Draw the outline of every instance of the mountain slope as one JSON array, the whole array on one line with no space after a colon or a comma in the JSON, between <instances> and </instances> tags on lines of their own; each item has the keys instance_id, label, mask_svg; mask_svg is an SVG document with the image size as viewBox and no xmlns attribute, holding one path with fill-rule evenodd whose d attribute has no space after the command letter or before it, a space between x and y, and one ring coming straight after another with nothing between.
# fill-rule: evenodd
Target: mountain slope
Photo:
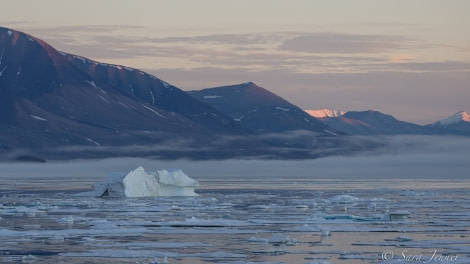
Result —
<instances>
[{"instance_id":1,"label":"mountain slope","mask_svg":"<svg viewBox=\"0 0 470 264\"><path fill-rule=\"evenodd\" d=\"M280 97L251 82L241 84L211 88L195 91L190 91L189 94L203 102L209 104L218 110L232 118L244 127L258 133L266 133L281 132L297 130L304 130L316 132L323 134L339 133L325 125L317 119L309 115L299 108Z\"/></svg>"},{"instance_id":2,"label":"mountain slope","mask_svg":"<svg viewBox=\"0 0 470 264\"><path fill-rule=\"evenodd\" d=\"M353 135L394 135L405 134L438 135L470 135L470 121L470 117L466 112L461 111L450 117L425 126L419 125L398 120L392 116L371 110L365 111L354 111L344 112L336 110L322 109L316 110L304 110L308 113L321 120L327 125L337 130Z\"/></svg>"},{"instance_id":3,"label":"mountain slope","mask_svg":"<svg viewBox=\"0 0 470 264\"><path fill-rule=\"evenodd\" d=\"M204 90L199 92L187 93L147 73L123 66L101 63L79 56L58 51L43 41L27 34L5 28L0 29L0 160L18 159L25 160L36 160L125 156L153 157L163 159L170 159L186 157L197 159L213 159L241 157L284 158L314 158L332 154L345 154L376 146L374 142L358 141L338 136L342 132L335 131L280 97L252 83Z\"/></svg>"},{"instance_id":4,"label":"mountain slope","mask_svg":"<svg viewBox=\"0 0 470 264\"><path fill-rule=\"evenodd\" d=\"M464 111L460 111L447 118L438 121L431 124L427 125L427 127L434 128L438 128L445 129L453 131L458 134L462 133L470 135L470 114Z\"/></svg>"},{"instance_id":5,"label":"mountain slope","mask_svg":"<svg viewBox=\"0 0 470 264\"><path fill-rule=\"evenodd\" d=\"M354 135L385 135L408 134L431 134L431 131L422 126L397 120L393 116L384 114L377 111L370 110L366 111L349 111L338 117L326 117L321 119L329 126L341 131Z\"/></svg>"},{"instance_id":6,"label":"mountain slope","mask_svg":"<svg viewBox=\"0 0 470 264\"><path fill-rule=\"evenodd\" d=\"M306 112L310 115L314 117L318 118L321 120L323 118L339 117L343 115L346 112L339 110L335 110L323 108L322 109L308 110L303 110Z\"/></svg>"},{"instance_id":7,"label":"mountain slope","mask_svg":"<svg viewBox=\"0 0 470 264\"><path fill-rule=\"evenodd\" d=\"M61 146L102 146L149 145L153 144L186 142L185 146L205 146L214 140L217 135L246 135L246 131L230 118L211 107L200 102L179 89L143 72L115 65L102 64L80 57L60 52L41 40L20 32L5 28L0 29L0 150L11 150L23 148L47 148Z\"/></svg>"}]
</instances>

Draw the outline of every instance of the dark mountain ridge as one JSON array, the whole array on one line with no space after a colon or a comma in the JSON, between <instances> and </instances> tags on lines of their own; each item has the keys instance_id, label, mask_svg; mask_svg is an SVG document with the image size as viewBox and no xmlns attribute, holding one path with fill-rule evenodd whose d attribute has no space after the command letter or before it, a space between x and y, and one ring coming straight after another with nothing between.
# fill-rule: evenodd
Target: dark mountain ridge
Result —
<instances>
[{"instance_id":1,"label":"dark mountain ridge","mask_svg":"<svg viewBox=\"0 0 470 264\"><path fill-rule=\"evenodd\" d=\"M197 159L214 159L241 157L286 158L313 158L333 154L344 154L371 147L375 144L353 141L336 136L341 133L330 128L283 99L251 83L243 85L237 106L244 117L231 115L230 111L226 112L177 88L150 74L125 66L102 63L79 56L58 51L43 41L24 33L6 28L0 28L0 144L1 160L15 159L24 160L36 160L82 158L99 158L117 156L133 156L169 159L186 157Z\"/></svg>"},{"instance_id":2,"label":"dark mountain ridge","mask_svg":"<svg viewBox=\"0 0 470 264\"><path fill-rule=\"evenodd\" d=\"M206 146L218 136L237 135L247 135L247 131L231 119L213 108L193 98L177 88L149 74L122 66L99 63L77 56L57 51L46 43L27 34L5 28L0 29L0 149L37 148L84 145L93 146L120 146L132 144L158 144L168 141L176 142L183 141L196 146Z\"/></svg>"},{"instance_id":3,"label":"dark mountain ridge","mask_svg":"<svg viewBox=\"0 0 470 264\"><path fill-rule=\"evenodd\" d=\"M301 109L293 104L261 87L251 82L246 83L212 88L188 92L189 94L203 102L208 104L230 117L244 127L256 133L276 133L297 130L303 130L315 132L321 135L344 134L327 126L317 119L311 116Z\"/></svg>"}]
</instances>

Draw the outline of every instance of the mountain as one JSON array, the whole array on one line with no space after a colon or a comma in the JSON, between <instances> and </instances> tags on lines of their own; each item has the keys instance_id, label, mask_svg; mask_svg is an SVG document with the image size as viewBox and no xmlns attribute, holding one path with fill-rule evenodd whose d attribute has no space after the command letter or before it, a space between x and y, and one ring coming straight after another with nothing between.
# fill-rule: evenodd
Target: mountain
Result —
<instances>
[{"instance_id":1,"label":"mountain","mask_svg":"<svg viewBox=\"0 0 470 264\"><path fill-rule=\"evenodd\" d=\"M306 110L306 112L320 119L327 125L337 130L353 135L393 135L406 134L429 135L470 135L470 122L465 120L470 120L468 114L462 111L446 119L424 126L419 125L398 120L390 115L384 114L378 111L371 110L363 111L354 111L344 112L336 110L320 109L316 110Z\"/></svg>"},{"instance_id":2,"label":"mountain","mask_svg":"<svg viewBox=\"0 0 470 264\"><path fill-rule=\"evenodd\" d=\"M454 131L457 133L465 133L470 135L470 114L464 111L460 111L447 118L438 121L431 124L427 125L427 127L434 128L441 128L449 130Z\"/></svg>"},{"instance_id":3,"label":"mountain","mask_svg":"<svg viewBox=\"0 0 470 264\"><path fill-rule=\"evenodd\" d=\"M45 42L27 34L5 28L0 28L0 151L17 151L24 148L42 149L43 155L61 156L58 152L52 153L51 148L73 146L82 146L95 147L136 145L147 146L157 146L152 150L146 150L158 155L170 156L186 147L207 147L220 136L244 136L249 133L237 123L212 107L197 100L181 90L153 76L138 70L116 65L100 63L78 56L57 51ZM246 142L246 150L251 145Z\"/></svg>"},{"instance_id":4,"label":"mountain","mask_svg":"<svg viewBox=\"0 0 470 264\"><path fill-rule=\"evenodd\" d=\"M337 130L339 130L352 135L385 135L408 134L429 134L432 132L422 126L398 120L390 115L384 114L378 111L369 110L367 111L350 111L345 113L340 116L336 116L330 117L326 116L321 119L327 125Z\"/></svg>"},{"instance_id":5,"label":"mountain","mask_svg":"<svg viewBox=\"0 0 470 264\"><path fill-rule=\"evenodd\" d=\"M100 158L119 156L134 156L164 159L186 158L201 159L215 159L241 157L276 158L314 158L334 154L346 154L376 146L374 142L350 140L282 98L252 83L195 91L188 93L150 74L125 66L102 63L80 56L58 51L44 41L22 32L0 27L0 160L43 161L51 159Z\"/></svg>"},{"instance_id":6,"label":"mountain","mask_svg":"<svg viewBox=\"0 0 470 264\"><path fill-rule=\"evenodd\" d=\"M298 130L303 130L316 132L322 135L328 135L341 133L330 128L317 119L311 116L301 109L282 98L251 82L241 84L211 88L195 91L188 92L189 94L203 102L208 104L230 117L244 127L258 134L267 133L275 133Z\"/></svg>"},{"instance_id":7,"label":"mountain","mask_svg":"<svg viewBox=\"0 0 470 264\"><path fill-rule=\"evenodd\" d=\"M330 127L284 99L251 82L241 84L211 88L187 92L192 96L212 106L237 122L243 127L252 131L265 143L271 146L278 154L287 152L290 158L296 158L319 157L329 155L343 155L366 149L377 147L378 143L371 140L352 138L341 132Z\"/></svg>"},{"instance_id":8,"label":"mountain","mask_svg":"<svg viewBox=\"0 0 470 264\"><path fill-rule=\"evenodd\" d=\"M328 109L324 108L320 108L322 109L310 110L303 110L306 112L310 115L319 119L325 118L338 117L342 116L345 112L346 111Z\"/></svg>"}]
</instances>

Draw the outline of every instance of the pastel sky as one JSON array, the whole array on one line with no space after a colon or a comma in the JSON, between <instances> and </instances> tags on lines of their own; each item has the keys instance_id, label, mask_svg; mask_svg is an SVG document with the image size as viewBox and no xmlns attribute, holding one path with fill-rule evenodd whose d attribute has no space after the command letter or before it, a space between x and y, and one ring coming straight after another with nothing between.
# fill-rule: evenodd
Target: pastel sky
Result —
<instances>
[{"instance_id":1,"label":"pastel sky","mask_svg":"<svg viewBox=\"0 0 470 264\"><path fill-rule=\"evenodd\" d=\"M98 61L134 67L148 72L184 90L192 90L252 81L286 99L304 109L329 108L348 111L373 109L392 115L401 120L421 124L426 124L448 116L460 110L470 111L470 0L353 0L349 1L285 0L91 0L70 1L66 0L12 0L2 2L0 25L25 32L44 40L59 50L84 56Z\"/></svg>"}]
</instances>

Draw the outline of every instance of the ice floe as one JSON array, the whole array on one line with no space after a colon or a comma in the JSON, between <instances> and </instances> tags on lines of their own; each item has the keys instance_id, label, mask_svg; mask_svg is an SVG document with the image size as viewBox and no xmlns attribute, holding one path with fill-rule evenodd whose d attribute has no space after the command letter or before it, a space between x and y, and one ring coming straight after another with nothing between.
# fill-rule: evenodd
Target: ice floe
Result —
<instances>
[{"instance_id":1,"label":"ice floe","mask_svg":"<svg viewBox=\"0 0 470 264\"><path fill-rule=\"evenodd\" d=\"M125 175L121 174L108 174L104 181L93 184L93 193L95 197L138 197L161 196L198 196L194 191L199 185L198 181L188 177L181 169L162 170L148 174L143 167L139 167Z\"/></svg>"}]
</instances>

